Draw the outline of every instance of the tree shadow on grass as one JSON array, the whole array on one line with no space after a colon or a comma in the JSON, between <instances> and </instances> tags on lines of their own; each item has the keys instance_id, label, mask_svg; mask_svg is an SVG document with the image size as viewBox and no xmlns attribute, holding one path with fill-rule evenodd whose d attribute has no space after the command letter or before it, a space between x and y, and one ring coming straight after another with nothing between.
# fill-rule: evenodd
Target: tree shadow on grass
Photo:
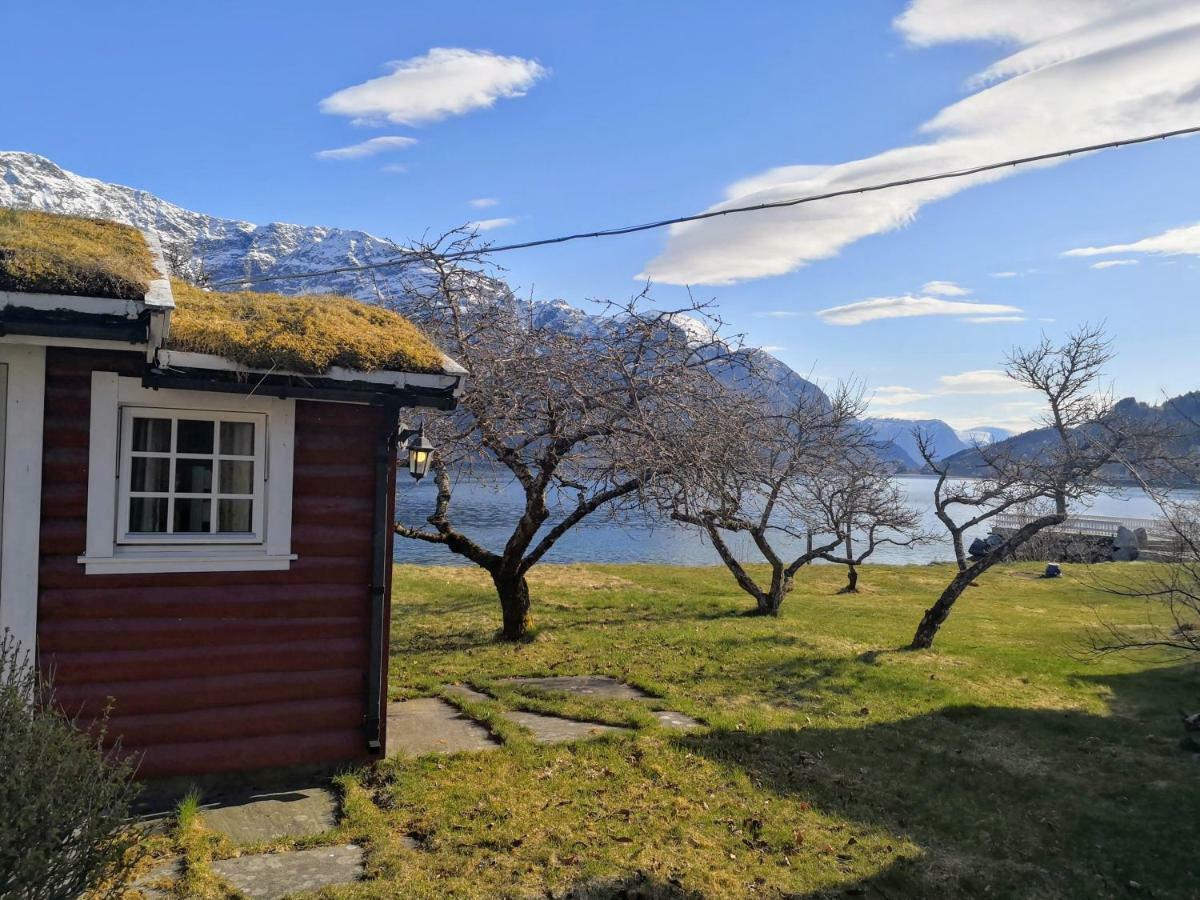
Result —
<instances>
[{"instance_id":1,"label":"tree shadow on grass","mask_svg":"<svg viewBox=\"0 0 1200 900\"><path fill-rule=\"evenodd\" d=\"M573 886L564 893L552 895L563 900L706 900L701 894L686 890L679 884L640 872L634 872L621 876L592 880Z\"/></svg>"},{"instance_id":2,"label":"tree shadow on grass","mask_svg":"<svg viewBox=\"0 0 1200 900\"><path fill-rule=\"evenodd\" d=\"M920 859L897 859L871 877L807 896L1057 896L1078 897L1121 896L1192 897L1200 880L1195 812L1200 806L1200 770L1195 759L1178 749L1178 707L1195 703L1197 666L1175 666L1126 675L1087 678L1113 691L1112 715L1102 716L1075 711L954 706L903 721L827 730L713 731L677 737L679 746L746 774L757 784L780 795L801 798L831 816L852 822L845 834L862 844L845 848L850 855L880 844L880 836L896 842L911 841L923 849Z\"/></svg>"}]
</instances>

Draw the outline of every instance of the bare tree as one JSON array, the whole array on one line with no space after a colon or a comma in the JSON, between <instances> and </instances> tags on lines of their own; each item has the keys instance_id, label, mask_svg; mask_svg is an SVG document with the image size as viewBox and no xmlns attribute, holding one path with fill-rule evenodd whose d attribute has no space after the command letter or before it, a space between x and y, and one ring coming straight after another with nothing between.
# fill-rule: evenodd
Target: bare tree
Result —
<instances>
[{"instance_id":1,"label":"bare tree","mask_svg":"<svg viewBox=\"0 0 1200 900\"><path fill-rule=\"evenodd\" d=\"M838 550L822 554L823 560L847 566L847 585L838 593L857 593L858 569L881 546L911 547L931 539L922 527L920 513L909 504L904 491L889 478L878 457L873 455L859 460L856 454L851 456L852 465L841 464L832 478L840 487L837 504L828 508L824 515L829 520L839 515L844 516L843 541Z\"/></svg>"},{"instance_id":2,"label":"bare tree","mask_svg":"<svg viewBox=\"0 0 1200 900\"><path fill-rule=\"evenodd\" d=\"M801 568L834 552L874 512L890 506L877 492L885 484L874 468L879 465L866 432L855 423L862 407L860 391L843 385L829 398L814 390L783 411L750 388L732 392L722 401L717 415L701 423L673 447L666 494L659 499L674 520L702 528L739 586L755 600L757 614L777 615ZM769 582L760 585L741 560L732 539L746 535L770 568ZM883 540L882 531L875 531L875 542Z\"/></svg>"},{"instance_id":3,"label":"bare tree","mask_svg":"<svg viewBox=\"0 0 1200 900\"><path fill-rule=\"evenodd\" d=\"M1174 542L1177 562L1139 570L1140 579L1132 585L1113 585L1108 579L1098 584L1108 594L1148 600L1146 622L1135 628L1105 620L1088 634L1088 649L1096 655L1133 650L1160 649L1193 659L1200 651L1200 502L1172 500L1169 495L1154 493Z\"/></svg>"},{"instance_id":4,"label":"bare tree","mask_svg":"<svg viewBox=\"0 0 1200 900\"><path fill-rule=\"evenodd\" d=\"M947 464L936 459L928 436L918 434L918 447L923 460L937 476L934 494L934 512L950 534L958 571L933 605L925 613L910 644L913 649L928 648L962 593L997 562L1007 559L1036 535L1067 521L1069 505L1115 489L1114 483L1102 477L1104 467L1127 456L1149 461L1159 437L1153 430L1115 415L1111 396L1100 388L1101 375L1114 354L1102 326L1083 325L1057 345L1044 336L1033 348L1012 350L1004 369L1013 380L1040 394L1047 404L1043 430L1036 433L1037 445L1016 449L1008 442L977 448L976 466L964 473L978 477L975 481L956 477ZM1019 526L990 543L983 555L969 559L963 547L965 533L1005 512L1020 509L1023 513Z\"/></svg>"},{"instance_id":5,"label":"bare tree","mask_svg":"<svg viewBox=\"0 0 1200 900\"><path fill-rule=\"evenodd\" d=\"M1133 650L1156 649L1189 658L1200 652L1200 502L1190 490L1181 498L1174 489L1180 486L1193 489L1200 481L1200 452L1187 448L1186 441L1182 450L1164 461L1155 483L1147 477L1146 468L1126 459L1126 471L1159 508L1168 539L1159 541L1167 554L1163 565L1139 568L1136 581L1113 584L1111 579L1094 578L1096 585L1109 594L1146 600L1146 622L1136 629L1104 620L1088 634L1088 650L1096 655ZM1200 436L1200 422L1173 402L1170 409L1182 423L1178 436L1187 432ZM1200 716L1193 716L1192 727L1200 731Z\"/></svg>"},{"instance_id":6,"label":"bare tree","mask_svg":"<svg viewBox=\"0 0 1200 900\"><path fill-rule=\"evenodd\" d=\"M433 466L438 495L426 527L398 522L394 529L401 537L440 544L485 569L491 577L502 607L502 638L518 640L528 632L530 604L527 574L570 529L601 510L613 514L636 505L637 494L659 473L673 434L703 411L715 388L715 373L734 350L715 334L719 324L700 303L669 311L648 311L646 292L623 304L605 304L602 315L571 323L542 321L547 309L515 298L502 283L485 275L486 250L478 247L473 234L456 232L410 251L414 259L401 297L392 300L402 312L420 322L467 371L467 388L455 413L432 418L424 424L438 447ZM525 499L503 547L486 547L455 526L453 502L455 479L497 476L514 479Z\"/></svg>"}]
</instances>

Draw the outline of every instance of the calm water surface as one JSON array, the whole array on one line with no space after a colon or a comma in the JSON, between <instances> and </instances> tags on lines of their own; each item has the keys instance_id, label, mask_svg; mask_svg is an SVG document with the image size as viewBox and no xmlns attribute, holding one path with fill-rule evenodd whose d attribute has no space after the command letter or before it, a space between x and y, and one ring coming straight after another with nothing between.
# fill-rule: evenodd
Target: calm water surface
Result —
<instances>
[{"instance_id":1,"label":"calm water surface","mask_svg":"<svg viewBox=\"0 0 1200 900\"><path fill-rule=\"evenodd\" d=\"M703 531L674 523L639 520L613 522L599 512L564 536L544 558L550 562L657 563L683 565L714 565L720 562ZM451 509L453 521L460 530L491 550L501 549L523 504L522 493L516 482L481 483L461 482L456 485ZM436 491L431 479L417 484L402 475L397 497L397 519L409 524L422 524L433 508ZM1157 517L1158 511L1151 499L1138 490L1123 490L1116 496L1098 498L1089 510L1094 514L1121 517ZM872 558L875 563L920 564L953 558L948 540L916 548L880 547ZM442 546L396 537L395 558L398 562L426 564L467 564L465 560ZM913 476L896 478L906 493L910 504L921 512L929 530L945 533L931 510L934 479ZM731 536L730 543L743 561L762 560L747 536ZM989 529L981 526L976 533L984 535ZM976 535L970 532L967 543ZM792 549L802 549L797 542Z\"/></svg>"}]
</instances>

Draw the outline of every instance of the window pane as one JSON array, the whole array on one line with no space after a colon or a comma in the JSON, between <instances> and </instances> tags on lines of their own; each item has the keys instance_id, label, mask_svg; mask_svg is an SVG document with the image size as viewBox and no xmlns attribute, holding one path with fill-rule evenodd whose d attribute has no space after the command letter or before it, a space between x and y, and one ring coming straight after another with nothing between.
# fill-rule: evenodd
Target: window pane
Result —
<instances>
[{"instance_id":1,"label":"window pane","mask_svg":"<svg viewBox=\"0 0 1200 900\"><path fill-rule=\"evenodd\" d=\"M219 493L252 494L254 490L254 465L253 461L221 460L220 468Z\"/></svg>"},{"instance_id":2,"label":"window pane","mask_svg":"<svg viewBox=\"0 0 1200 900\"><path fill-rule=\"evenodd\" d=\"M218 530L223 533L252 532L252 500L245 500L219 500L218 505L219 513Z\"/></svg>"},{"instance_id":3,"label":"window pane","mask_svg":"<svg viewBox=\"0 0 1200 900\"><path fill-rule=\"evenodd\" d=\"M165 533L167 529L167 498L131 498L129 516L129 533Z\"/></svg>"},{"instance_id":4,"label":"window pane","mask_svg":"<svg viewBox=\"0 0 1200 900\"><path fill-rule=\"evenodd\" d=\"M177 426L177 432L176 451L180 453L190 453L209 454L213 453L214 422L206 420L193 420L179 419Z\"/></svg>"},{"instance_id":5,"label":"window pane","mask_svg":"<svg viewBox=\"0 0 1200 900\"><path fill-rule=\"evenodd\" d=\"M221 422L220 427L220 454L225 455L237 455L250 456L254 454L254 424L249 422Z\"/></svg>"},{"instance_id":6,"label":"window pane","mask_svg":"<svg viewBox=\"0 0 1200 900\"><path fill-rule=\"evenodd\" d=\"M211 531L211 500L205 499L182 499L176 498L174 512L174 532L179 533L205 533Z\"/></svg>"},{"instance_id":7,"label":"window pane","mask_svg":"<svg viewBox=\"0 0 1200 900\"><path fill-rule=\"evenodd\" d=\"M213 464L211 460L201 460L178 458L176 464L175 491L179 493L211 493Z\"/></svg>"},{"instance_id":8,"label":"window pane","mask_svg":"<svg viewBox=\"0 0 1200 900\"><path fill-rule=\"evenodd\" d=\"M169 419L134 417L132 427L132 451L170 452L170 441L171 423Z\"/></svg>"},{"instance_id":9,"label":"window pane","mask_svg":"<svg viewBox=\"0 0 1200 900\"><path fill-rule=\"evenodd\" d=\"M152 492L165 493L170 490L170 459L165 457L132 457L131 464L130 490L137 492Z\"/></svg>"}]
</instances>

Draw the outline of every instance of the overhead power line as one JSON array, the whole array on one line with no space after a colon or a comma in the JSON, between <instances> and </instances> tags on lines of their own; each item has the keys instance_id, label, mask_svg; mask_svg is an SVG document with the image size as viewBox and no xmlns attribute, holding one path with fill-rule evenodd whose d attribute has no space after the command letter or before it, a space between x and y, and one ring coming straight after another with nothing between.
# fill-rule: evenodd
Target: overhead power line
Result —
<instances>
[{"instance_id":1,"label":"overhead power line","mask_svg":"<svg viewBox=\"0 0 1200 900\"><path fill-rule=\"evenodd\" d=\"M848 188L817 194L664 219L641 224L572 234L442 255L441 259L452 260L481 253L491 254L558 244L579 240L624 235L667 227L673 225L725 216L791 207L813 202L968 176L985 172L1085 153L1156 141L1200 132L1200 125L1154 134L1059 150L960 169ZM309 272L284 274L216 283L212 287L244 286L277 281L294 280L346 273L381 269L410 263L415 255L410 253L386 261L343 266Z\"/></svg>"}]
</instances>

